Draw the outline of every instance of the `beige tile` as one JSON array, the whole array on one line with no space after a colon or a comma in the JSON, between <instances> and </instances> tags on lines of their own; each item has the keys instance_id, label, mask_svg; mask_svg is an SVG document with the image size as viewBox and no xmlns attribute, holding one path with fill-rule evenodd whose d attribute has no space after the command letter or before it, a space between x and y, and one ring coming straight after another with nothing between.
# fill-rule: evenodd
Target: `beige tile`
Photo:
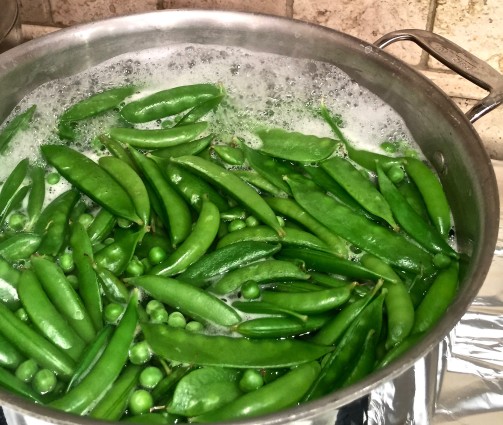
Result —
<instances>
[{"instance_id":1,"label":"beige tile","mask_svg":"<svg viewBox=\"0 0 503 425\"><path fill-rule=\"evenodd\" d=\"M379 1L371 0L340 0L336 2L332 0L322 0L314 2L310 0L295 0L293 7L293 17L299 19L329 27L341 31L369 42L374 42L383 35L392 31L407 28L413 28L426 29L430 0L383 0ZM419 62L421 51L418 47L409 42L403 42L390 47L386 50L413 65Z\"/></svg>"},{"instance_id":2,"label":"beige tile","mask_svg":"<svg viewBox=\"0 0 503 425\"><path fill-rule=\"evenodd\" d=\"M19 0L20 5L21 19L22 23L49 25L52 24L52 20L51 11L50 7L49 0Z\"/></svg>"},{"instance_id":3,"label":"beige tile","mask_svg":"<svg viewBox=\"0 0 503 425\"><path fill-rule=\"evenodd\" d=\"M163 7L166 9L213 9L214 0L163 0Z\"/></svg>"},{"instance_id":4,"label":"beige tile","mask_svg":"<svg viewBox=\"0 0 503 425\"><path fill-rule=\"evenodd\" d=\"M28 41L48 34L56 31L61 28L49 26L36 25L22 24L22 35L24 41Z\"/></svg>"},{"instance_id":5,"label":"beige tile","mask_svg":"<svg viewBox=\"0 0 503 425\"><path fill-rule=\"evenodd\" d=\"M50 0L52 12L53 20L56 25L60 25L67 26L115 16L157 10L157 0L123 0L119 1L115 0Z\"/></svg>"},{"instance_id":6,"label":"beige tile","mask_svg":"<svg viewBox=\"0 0 503 425\"><path fill-rule=\"evenodd\" d=\"M256 12L281 16L285 16L287 11L286 0L256 0L252 1L234 0L164 0L163 2L164 8L168 9L185 8L213 9L220 10L227 10L249 12Z\"/></svg>"},{"instance_id":7,"label":"beige tile","mask_svg":"<svg viewBox=\"0 0 503 425\"><path fill-rule=\"evenodd\" d=\"M434 32L444 36L487 62L496 69L503 73L503 2L499 0L439 0L434 28ZM433 59L429 65L436 68L443 66Z\"/></svg>"}]
</instances>

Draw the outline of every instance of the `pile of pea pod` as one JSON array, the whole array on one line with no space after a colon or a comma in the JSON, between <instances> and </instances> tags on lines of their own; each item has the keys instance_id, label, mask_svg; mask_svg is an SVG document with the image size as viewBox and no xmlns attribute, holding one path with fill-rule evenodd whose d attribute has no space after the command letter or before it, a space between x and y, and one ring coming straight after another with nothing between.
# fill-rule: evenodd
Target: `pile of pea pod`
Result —
<instances>
[{"instance_id":1,"label":"pile of pea pod","mask_svg":"<svg viewBox=\"0 0 503 425\"><path fill-rule=\"evenodd\" d=\"M242 137L221 138L209 120L216 109L223 107L227 95L222 86L207 83L176 87L144 96L133 86L113 88L94 94L66 109L57 121L58 142L40 146L42 163L21 160L0 187L0 386L32 401L61 410L98 419L141 423L214 422L264 415L312 400L354 383L402 355L438 322L457 293L459 255L454 248L450 208L438 178L416 153L396 142L384 142L380 153L361 150L344 137L341 119L321 104L318 120L333 131L333 137L321 137L260 125L254 134L261 146L252 149ZM96 162L83 153L79 124L104 113L116 114L121 125L107 130L95 142L100 156ZM35 105L6 123L0 136L0 147L5 153L17 134L26 130L36 111ZM47 192L62 178L70 188L47 202Z\"/></svg>"}]
</instances>

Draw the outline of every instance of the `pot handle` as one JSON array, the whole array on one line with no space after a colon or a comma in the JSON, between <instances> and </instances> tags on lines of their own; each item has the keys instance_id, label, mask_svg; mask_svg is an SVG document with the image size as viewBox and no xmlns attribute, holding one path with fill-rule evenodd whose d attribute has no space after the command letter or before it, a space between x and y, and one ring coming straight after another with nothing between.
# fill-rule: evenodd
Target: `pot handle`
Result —
<instances>
[{"instance_id":1,"label":"pot handle","mask_svg":"<svg viewBox=\"0 0 503 425\"><path fill-rule=\"evenodd\" d=\"M465 114L472 124L481 117L503 103L503 76L497 71L485 62L465 50L454 43L441 36L428 31L416 29L408 29L391 32L383 36L374 43L378 47L383 48L395 42L405 40L414 42L446 66L457 73L485 90L489 91L489 95L478 102Z\"/></svg>"}]
</instances>

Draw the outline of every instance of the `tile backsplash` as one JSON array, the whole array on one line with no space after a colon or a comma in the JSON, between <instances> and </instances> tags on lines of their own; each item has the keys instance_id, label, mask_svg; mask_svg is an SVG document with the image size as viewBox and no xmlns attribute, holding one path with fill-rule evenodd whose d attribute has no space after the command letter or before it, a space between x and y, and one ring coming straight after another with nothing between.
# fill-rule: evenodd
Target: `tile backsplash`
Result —
<instances>
[{"instance_id":1,"label":"tile backsplash","mask_svg":"<svg viewBox=\"0 0 503 425\"><path fill-rule=\"evenodd\" d=\"M476 55L498 71L503 73L503 2L498 0L286 0L88 0L20 0L24 38L30 39L64 27L120 15L167 9L181 9L188 8L230 10L264 13L310 22L335 29L369 42L373 42L390 31L407 28L417 28L433 31L448 38ZM390 46L387 50L423 73L448 94L462 110L466 110L478 100L485 96L486 92L459 77L423 52L412 42L402 42ZM503 118L503 106L476 122L475 127L481 136L491 157L495 159L503 159L503 135L500 128Z\"/></svg>"}]
</instances>

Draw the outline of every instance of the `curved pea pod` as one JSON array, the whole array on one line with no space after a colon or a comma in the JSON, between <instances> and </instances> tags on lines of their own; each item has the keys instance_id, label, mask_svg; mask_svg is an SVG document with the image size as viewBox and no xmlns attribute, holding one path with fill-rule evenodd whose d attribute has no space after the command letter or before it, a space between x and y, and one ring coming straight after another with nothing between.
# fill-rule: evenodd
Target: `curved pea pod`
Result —
<instances>
[{"instance_id":1,"label":"curved pea pod","mask_svg":"<svg viewBox=\"0 0 503 425\"><path fill-rule=\"evenodd\" d=\"M401 269L415 273L426 274L433 269L432 256L428 253L401 235L375 223L360 215L356 214L349 208L339 203L334 199L320 191L317 186L306 180L299 181L289 177L287 181L292 188L295 200L315 218L335 233L363 250L372 254L386 262Z\"/></svg>"},{"instance_id":2,"label":"curved pea pod","mask_svg":"<svg viewBox=\"0 0 503 425\"><path fill-rule=\"evenodd\" d=\"M354 367L346 379L342 382L341 387L346 387L351 385L362 379L371 373L374 369L376 358L376 351L377 337L374 329L371 329L368 333L362 348L362 351Z\"/></svg>"},{"instance_id":3,"label":"curved pea pod","mask_svg":"<svg viewBox=\"0 0 503 425\"><path fill-rule=\"evenodd\" d=\"M106 268L99 265L95 263L94 268L98 277L101 289L110 302L125 304L129 298L129 292L124 284L116 275Z\"/></svg>"},{"instance_id":4,"label":"curved pea pod","mask_svg":"<svg viewBox=\"0 0 503 425\"><path fill-rule=\"evenodd\" d=\"M67 279L64 273L57 264L47 259L40 257L33 257L31 260L32 267L41 284L50 300L65 319L76 332L85 342L89 342L93 340L95 336L95 330L92 322L82 301Z\"/></svg>"},{"instance_id":5,"label":"curved pea pod","mask_svg":"<svg viewBox=\"0 0 503 425\"><path fill-rule=\"evenodd\" d=\"M85 343L69 325L61 314L57 310L44 291L40 283L34 273L29 270L25 270L22 274L18 286L18 291L21 302L31 321L38 330L57 346L70 356L73 360L77 360L82 353L85 347Z\"/></svg>"},{"instance_id":6,"label":"curved pea pod","mask_svg":"<svg viewBox=\"0 0 503 425\"><path fill-rule=\"evenodd\" d=\"M269 257L279 251L282 245L250 241L236 243L216 250L209 253L190 266L176 278L182 281L198 286L204 286L209 283L212 277L234 270L249 263Z\"/></svg>"},{"instance_id":7,"label":"curved pea pod","mask_svg":"<svg viewBox=\"0 0 503 425\"><path fill-rule=\"evenodd\" d=\"M166 405L172 398L176 384L185 376L192 370L194 369L194 365L179 365L171 368L169 373L158 383L156 387L152 389L151 394L155 404L158 405Z\"/></svg>"},{"instance_id":8,"label":"curved pea pod","mask_svg":"<svg viewBox=\"0 0 503 425\"><path fill-rule=\"evenodd\" d=\"M338 157L333 157L321 163L321 167L355 199L362 207L375 216L381 218L387 222L394 230L398 230L398 226L395 221L391 210L386 200L383 196L371 182L368 178L364 177L361 172L346 159Z\"/></svg>"},{"instance_id":9,"label":"curved pea pod","mask_svg":"<svg viewBox=\"0 0 503 425\"><path fill-rule=\"evenodd\" d=\"M169 158L187 155L196 155L198 154L210 146L211 142L215 137L214 133L210 135L181 144L164 148L155 149L150 152L151 155L156 158L169 159Z\"/></svg>"},{"instance_id":10,"label":"curved pea pod","mask_svg":"<svg viewBox=\"0 0 503 425\"><path fill-rule=\"evenodd\" d=\"M17 287L19 280L21 272L15 268L7 261L0 257L0 302L12 310L16 310L19 306L19 297L17 291Z\"/></svg>"},{"instance_id":11,"label":"curved pea pod","mask_svg":"<svg viewBox=\"0 0 503 425\"><path fill-rule=\"evenodd\" d=\"M305 323L308 319L308 315L301 314L292 310L286 309L274 304L267 303L263 301L234 301L231 306L244 313L259 314L263 314L279 316L286 316L292 318L296 320L300 323Z\"/></svg>"},{"instance_id":12,"label":"curved pea pod","mask_svg":"<svg viewBox=\"0 0 503 425\"><path fill-rule=\"evenodd\" d=\"M304 323L295 318L289 317L262 317L243 321L233 328L233 330L244 336L251 338L283 338L290 337L314 331L322 327L329 319L329 315L314 315L309 317Z\"/></svg>"},{"instance_id":13,"label":"curved pea pod","mask_svg":"<svg viewBox=\"0 0 503 425\"><path fill-rule=\"evenodd\" d=\"M105 395L96 406L95 405L88 414L91 418L113 421L118 421L123 415L126 410L130 396L138 384L140 374L142 370L140 366L129 364L122 372Z\"/></svg>"},{"instance_id":14,"label":"curved pea pod","mask_svg":"<svg viewBox=\"0 0 503 425\"><path fill-rule=\"evenodd\" d=\"M283 191L276 186L271 183L261 175L254 170L232 169L232 173L253 187L259 192L264 193L264 192L270 194L274 196L285 196L287 193Z\"/></svg>"},{"instance_id":15,"label":"curved pea pod","mask_svg":"<svg viewBox=\"0 0 503 425\"><path fill-rule=\"evenodd\" d=\"M221 295L227 294L233 292L239 288L241 284L247 281L252 280L259 283L271 282L277 280L293 279L304 280L309 279L309 275L301 270L297 265L291 262L271 259L255 263L230 272L225 275L211 287L211 291Z\"/></svg>"},{"instance_id":16,"label":"curved pea pod","mask_svg":"<svg viewBox=\"0 0 503 425\"><path fill-rule=\"evenodd\" d=\"M6 207L2 212L0 216L0 226L3 226L5 220L7 219L11 212L21 208L24 200L26 196L31 190L31 185L25 185L20 188L13 196L9 201Z\"/></svg>"},{"instance_id":17,"label":"curved pea pod","mask_svg":"<svg viewBox=\"0 0 503 425\"><path fill-rule=\"evenodd\" d=\"M96 163L84 155L68 147L61 145L45 145L41 147L42 153L47 162L56 168L61 175L68 181L98 204L107 209L114 214L125 219L139 224L143 224L141 220L137 215L135 211L134 206L128 194L119 183Z\"/></svg>"},{"instance_id":18,"label":"curved pea pod","mask_svg":"<svg viewBox=\"0 0 503 425\"><path fill-rule=\"evenodd\" d=\"M103 144L113 157L117 158L128 164L130 166L138 172L136 165L132 159L130 155L124 146L119 142L113 139L108 136L102 134L99 137L100 142Z\"/></svg>"},{"instance_id":19,"label":"curved pea pod","mask_svg":"<svg viewBox=\"0 0 503 425\"><path fill-rule=\"evenodd\" d=\"M190 110L177 122L175 126L180 126L190 124L195 122L202 118L211 111L215 110L222 101L225 96L224 94L217 96L213 97L195 106Z\"/></svg>"},{"instance_id":20,"label":"curved pea pod","mask_svg":"<svg viewBox=\"0 0 503 425\"><path fill-rule=\"evenodd\" d=\"M134 169L125 162L115 157L101 157L98 162L100 166L112 176L124 189L129 195L134 205L137 214L146 226L150 219L150 201L148 193L144 183Z\"/></svg>"},{"instance_id":21,"label":"curved pea pod","mask_svg":"<svg viewBox=\"0 0 503 425\"><path fill-rule=\"evenodd\" d=\"M447 198L442 186L438 178L428 166L420 160L413 158L407 158L405 165L405 169L409 177L414 181L422 196L431 220L438 231L444 238L448 237L451 226L451 213Z\"/></svg>"},{"instance_id":22,"label":"curved pea pod","mask_svg":"<svg viewBox=\"0 0 503 425\"><path fill-rule=\"evenodd\" d=\"M380 369L387 366L405 353L410 349L419 343L421 339L425 336L424 332L410 335L407 338L387 352L383 358L379 360L379 361L375 367L375 369Z\"/></svg>"},{"instance_id":23,"label":"curved pea pod","mask_svg":"<svg viewBox=\"0 0 503 425\"><path fill-rule=\"evenodd\" d=\"M45 197L45 170L40 166L33 166L30 171L31 188L28 199L27 210L28 217L29 221L28 228L32 227L39 217L43 208Z\"/></svg>"},{"instance_id":24,"label":"curved pea pod","mask_svg":"<svg viewBox=\"0 0 503 425\"><path fill-rule=\"evenodd\" d=\"M243 151L239 148L233 146L221 145L212 146L213 151L217 154L219 158L227 164L235 166L239 166L244 164L245 158Z\"/></svg>"},{"instance_id":25,"label":"curved pea pod","mask_svg":"<svg viewBox=\"0 0 503 425\"><path fill-rule=\"evenodd\" d=\"M14 263L20 260L27 259L40 247L42 240L41 236L35 233L17 233L0 242L0 257L1 257L11 263Z\"/></svg>"},{"instance_id":26,"label":"curved pea pod","mask_svg":"<svg viewBox=\"0 0 503 425\"><path fill-rule=\"evenodd\" d=\"M142 129L115 127L110 129L108 134L113 139L120 142L137 148L148 149L156 149L169 147L178 145L195 140L198 137L208 128L208 122L196 122L198 123L188 124L183 126L164 129Z\"/></svg>"},{"instance_id":27,"label":"curved pea pod","mask_svg":"<svg viewBox=\"0 0 503 425\"><path fill-rule=\"evenodd\" d=\"M431 223L428 212L425 205L420 192L414 182L408 178L403 180L398 185L398 189L399 191L416 213L420 215L426 222Z\"/></svg>"},{"instance_id":28,"label":"curved pea pod","mask_svg":"<svg viewBox=\"0 0 503 425\"><path fill-rule=\"evenodd\" d=\"M29 108L23 112L15 116L3 129L0 133L0 155L4 154L9 144L15 136L17 134L26 127L31 120L33 116L36 109L36 105L34 105Z\"/></svg>"},{"instance_id":29,"label":"curved pea pod","mask_svg":"<svg viewBox=\"0 0 503 425\"><path fill-rule=\"evenodd\" d=\"M415 315L415 321L412 330L413 334L426 332L430 329L438 322L455 298L458 288L458 280L459 266L457 262L453 262L449 267L439 272L426 294L424 298L417 308Z\"/></svg>"},{"instance_id":30,"label":"curved pea pod","mask_svg":"<svg viewBox=\"0 0 503 425\"><path fill-rule=\"evenodd\" d=\"M280 238L276 232L268 226L258 225L260 226L246 227L229 233L221 238L217 244L217 248L221 248L228 245L238 242L247 241L256 241L274 243L280 243L284 246L290 246L303 247L332 253L332 249L320 239L308 232L293 228L285 228L286 233L284 237Z\"/></svg>"},{"instance_id":31,"label":"curved pea pod","mask_svg":"<svg viewBox=\"0 0 503 425\"><path fill-rule=\"evenodd\" d=\"M22 321L2 303L0 303L0 317L2 325L0 328L0 333L16 346L18 350L28 358L34 359L40 366L48 369L54 372L64 380L69 379L73 374L75 367L75 363L68 355Z\"/></svg>"},{"instance_id":32,"label":"curved pea pod","mask_svg":"<svg viewBox=\"0 0 503 425\"><path fill-rule=\"evenodd\" d=\"M91 223L87 229L90 241L94 244L95 243L100 242L108 237L111 233L115 225L117 220L115 216L107 210L103 208L101 208L96 215Z\"/></svg>"},{"instance_id":33,"label":"curved pea pod","mask_svg":"<svg viewBox=\"0 0 503 425\"><path fill-rule=\"evenodd\" d=\"M189 417L204 414L231 402L243 393L239 388L239 378L242 374L239 370L217 367L204 367L190 372L180 380L175 389L172 400L167 407L167 411L172 414Z\"/></svg>"},{"instance_id":34,"label":"curved pea pod","mask_svg":"<svg viewBox=\"0 0 503 425\"><path fill-rule=\"evenodd\" d=\"M257 416L270 413L296 405L303 397L317 377L320 371L320 365L316 362L310 362L295 368L270 383L265 385L257 390L247 393L219 409L190 419L193 422L216 422Z\"/></svg>"},{"instance_id":35,"label":"curved pea pod","mask_svg":"<svg viewBox=\"0 0 503 425\"><path fill-rule=\"evenodd\" d=\"M149 274L155 274L165 276L171 276L181 272L203 256L213 243L218 231L220 224L220 217L218 209L214 204L209 201L204 201L202 207L200 214L191 233L179 247L162 262L150 270Z\"/></svg>"},{"instance_id":36,"label":"curved pea pod","mask_svg":"<svg viewBox=\"0 0 503 425\"><path fill-rule=\"evenodd\" d=\"M201 289L189 284L166 277L152 276L147 275L128 279L128 283L143 289L155 299L164 303L199 321L213 323L224 326L231 326L237 324L241 319L240 315L231 307L223 301L211 294Z\"/></svg>"},{"instance_id":37,"label":"curved pea pod","mask_svg":"<svg viewBox=\"0 0 503 425\"><path fill-rule=\"evenodd\" d=\"M210 99L221 96L223 91L222 87L212 84L196 84L176 87L160 91L126 104L121 110L121 114L124 119L131 123L143 123L159 119L178 114L186 110L194 107Z\"/></svg>"},{"instance_id":38,"label":"curved pea pod","mask_svg":"<svg viewBox=\"0 0 503 425\"><path fill-rule=\"evenodd\" d=\"M288 160L300 162L316 162L324 160L334 153L337 146L337 141L333 139L325 137L319 137L296 132L291 132L278 128L271 129L262 129L256 132L263 144L260 147L260 151L271 156Z\"/></svg>"},{"instance_id":39,"label":"curved pea pod","mask_svg":"<svg viewBox=\"0 0 503 425\"><path fill-rule=\"evenodd\" d=\"M13 374L7 370L0 366L0 387L4 388L14 393L30 400L36 403L44 404L39 394L36 393L31 387L31 386L25 383L20 380Z\"/></svg>"},{"instance_id":40,"label":"curved pea pod","mask_svg":"<svg viewBox=\"0 0 503 425\"><path fill-rule=\"evenodd\" d=\"M130 346L134 338L136 327L138 322L137 303L138 301L137 294L133 293L127 307L108 344L103 353L92 369L81 382L60 398L50 403L50 406L64 411L82 415L88 413L106 394L111 382L114 382L120 374L128 358L128 354Z\"/></svg>"},{"instance_id":41,"label":"curved pea pod","mask_svg":"<svg viewBox=\"0 0 503 425\"><path fill-rule=\"evenodd\" d=\"M268 368L292 366L299 364L306 363L319 358L331 351L333 348L313 344L304 341L289 339L280 340L272 339L263 339L251 340L244 338L198 334L164 325L143 323L142 327L146 340L152 349L158 356L170 360L209 366L219 366L241 368Z\"/></svg>"},{"instance_id":42,"label":"curved pea pod","mask_svg":"<svg viewBox=\"0 0 503 425\"><path fill-rule=\"evenodd\" d=\"M191 212L187 204L174 188L170 185L159 167L154 160L146 157L142 154L134 149L130 149L133 158L157 196L161 204L162 212L162 219L166 221L172 244L175 246L184 241L191 232L192 222Z\"/></svg>"},{"instance_id":43,"label":"curved pea pod","mask_svg":"<svg viewBox=\"0 0 503 425\"><path fill-rule=\"evenodd\" d=\"M0 367L8 369L15 369L22 362L24 358L15 346L6 338L0 333Z\"/></svg>"},{"instance_id":44,"label":"curved pea pod","mask_svg":"<svg viewBox=\"0 0 503 425\"><path fill-rule=\"evenodd\" d=\"M4 211L12 197L13 197L20 187L27 175L29 167L29 162L27 158L25 158L18 163L14 168L7 178L3 183L0 192L0 213L2 216Z\"/></svg>"},{"instance_id":45,"label":"curved pea pod","mask_svg":"<svg viewBox=\"0 0 503 425\"><path fill-rule=\"evenodd\" d=\"M218 186L251 211L255 217L273 228L280 236L284 235L284 231L281 227L274 213L261 196L253 189L238 177L232 174L232 172L225 169L216 164L202 158L195 156L181 156L183 157L173 158L172 161L184 167L186 167Z\"/></svg>"}]
</instances>

